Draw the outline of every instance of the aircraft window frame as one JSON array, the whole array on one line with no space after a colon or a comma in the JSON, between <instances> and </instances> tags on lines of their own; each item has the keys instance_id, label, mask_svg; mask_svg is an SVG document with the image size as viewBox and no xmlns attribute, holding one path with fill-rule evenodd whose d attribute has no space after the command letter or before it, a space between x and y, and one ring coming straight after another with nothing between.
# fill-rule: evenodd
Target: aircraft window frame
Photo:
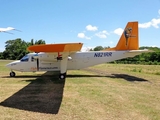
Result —
<instances>
[{"instance_id":1,"label":"aircraft window frame","mask_svg":"<svg viewBox=\"0 0 160 120\"><path fill-rule=\"evenodd\" d=\"M34 62L34 57L32 56L31 58L31 62Z\"/></svg>"},{"instance_id":2,"label":"aircraft window frame","mask_svg":"<svg viewBox=\"0 0 160 120\"><path fill-rule=\"evenodd\" d=\"M29 57L30 56L26 55L19 61L24 62L28 62L29 61Z\"/></svg>"},{"instance_id":3,"label":"aircraft window frame","mask_svg":"<svg viewBox=\"0 0 160 120\"><path fill-rule=\"evenodd\" d=\"M37 53L32 56L31 57L31 61L34 62L35 60L34 56L35 57L36 56L37 58L38 54Z\"/></svg>"}]
</instances>

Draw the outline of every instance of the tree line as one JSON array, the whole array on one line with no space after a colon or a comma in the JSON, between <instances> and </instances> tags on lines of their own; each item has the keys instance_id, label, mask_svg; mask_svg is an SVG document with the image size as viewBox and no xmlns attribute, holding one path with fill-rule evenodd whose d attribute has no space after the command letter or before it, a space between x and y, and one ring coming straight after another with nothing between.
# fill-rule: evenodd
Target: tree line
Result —
<instances>
[{"instance_id":1,"label":"tree line","mask_svg":"<svg viewBox=\"0 0 160 120\"><path fill-rule=\"evenodd\" d=\"M14 40L9 40L5 42L6 46L5 44L5 50L2 52L0 52L0 59L12 60L16 60L20 59L25 55L29 53L29 51L27 51L27 48L32 45L41 44L45 44L45 41L41 39L39 40L35 40L34 42L34 38L33 40L32 38L30 42L27 42L21 39L22 38L18 38Z\"/></svg>"},{"instance_id":2,"label":"tree line","mask_svg":"<svg viewBox=\"0 0 160 120\"><path fill-rule=\"evenodd\" d=\"M45 40L39 39L41 40L37 40L31 39L30 42L27 42L21 39L22 38L16 38L18 39L11 40L7 40L5 43L5 50L2 52L0 52L0 59L12 60L16 60L20 59L25 55L29 53L29 51L27 49L29 46L39 44L45 44ZM152 50L155 52L147 53L143 53L139 55L132 58L124 58L126 59L117 60L110 63L115 63L132 64L151 64L160 65L160 48L156 47L141 47L138 49L147 49ZM97 46L89 51L98 51L103 50L111 47L108 46L108 47Z\"/></svg>"}]
</instances>

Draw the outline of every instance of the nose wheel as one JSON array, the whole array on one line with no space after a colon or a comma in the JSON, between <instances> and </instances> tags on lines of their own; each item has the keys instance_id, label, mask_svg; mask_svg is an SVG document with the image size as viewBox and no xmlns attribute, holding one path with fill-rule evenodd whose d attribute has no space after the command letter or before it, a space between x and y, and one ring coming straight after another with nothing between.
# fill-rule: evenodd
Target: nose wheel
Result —
<instances>
[{"instance_id":1,"label":"nose wheel","mask_svg":"<svg viewBox=\"0 0 160 120\"><path fill-rule=\"evenodd\" d=\"M60 80L64 80L66 77L66 73L62 73L64 74L60 74L59 77Z\"/></svg>"},{"instance_id":2,"label":"nose wheel","mask_svg":"<svg viewBox=\"0 0 160 120\"><path fill-rule=\"evenodd\" d=\"M10 73L10 77L15 77L16 73L15 75L15 72L11 71Z\"/></svg>"}]
</instances>

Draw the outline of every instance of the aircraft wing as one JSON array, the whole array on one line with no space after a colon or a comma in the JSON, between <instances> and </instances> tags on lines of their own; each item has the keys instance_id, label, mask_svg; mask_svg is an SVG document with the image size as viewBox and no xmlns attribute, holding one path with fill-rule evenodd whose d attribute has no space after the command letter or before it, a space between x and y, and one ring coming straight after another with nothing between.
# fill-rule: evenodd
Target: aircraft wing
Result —
<instances>
[{"instance_id":1,"label":"aircraft wing","mask_svg":"<svg viewBox=\"0 0 160 120\"><path fill-rule=\"evenodd\" d=\"M81 50L81 48L83 44L81 43L65 43L61 44L49 44L35 45L28 47L28 50L34 52L44 52L48 54L46 54L40 55L38 60L37 62L37 66L39 66L39 59L44 62L41 63L46 63L52 61L54 61L56 57L57 63L59 60L60 64L60 77L61 79L65 78L66 73L67 69L67 62L69 58L71 53L73 54L74 53ZM58 55L55 55L56 54Z\"/></svg>"},{"instance_id":2,"label":"aircraft wing","mask_svg":"<svg viewBox=\"0 0 160 120\"><path fill-rule=\"evenodd\" d=\"M65 43L61 44L47 44L35 45L28 47L28 50L34 52L44 52L48 53L61 52L73 52L80 51L82 47L83 44L81 43Z\"/></svg>"}]
</instances>

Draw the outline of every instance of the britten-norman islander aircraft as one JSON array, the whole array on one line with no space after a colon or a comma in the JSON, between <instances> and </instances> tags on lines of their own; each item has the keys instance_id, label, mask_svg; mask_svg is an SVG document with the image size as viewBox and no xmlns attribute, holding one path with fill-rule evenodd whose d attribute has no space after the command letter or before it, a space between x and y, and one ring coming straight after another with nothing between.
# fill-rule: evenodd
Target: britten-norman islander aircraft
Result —
<instances>
[{"instance_id":1,"label":"britten-norman islander aircraft","mask_svg":"<svg viewBox=\"0 0 160 120\"><path fill-rule=\"evenodd\" d=\"M128 22L128 23L122 34L118 43L116 47L107 49L102 51L96 51L80 52L81 49L83 44L81 43L73 43L53 44L39 45L35 45L28 47L29 52L30 51L34 52L36 53L30 53L26 55L20 60L7 64L6 66L11 69L10 76L13 77L15 76L15 72L13 72L13 70L17 71L26 72L47 71L60 71L59 79L65 79L67 70L75 70L80 69L99 64L113 61L129 57L133 57L142 53L149 52L149 50L139 50L138 29L138 22Z\"/></svg>"}]
</instances>

